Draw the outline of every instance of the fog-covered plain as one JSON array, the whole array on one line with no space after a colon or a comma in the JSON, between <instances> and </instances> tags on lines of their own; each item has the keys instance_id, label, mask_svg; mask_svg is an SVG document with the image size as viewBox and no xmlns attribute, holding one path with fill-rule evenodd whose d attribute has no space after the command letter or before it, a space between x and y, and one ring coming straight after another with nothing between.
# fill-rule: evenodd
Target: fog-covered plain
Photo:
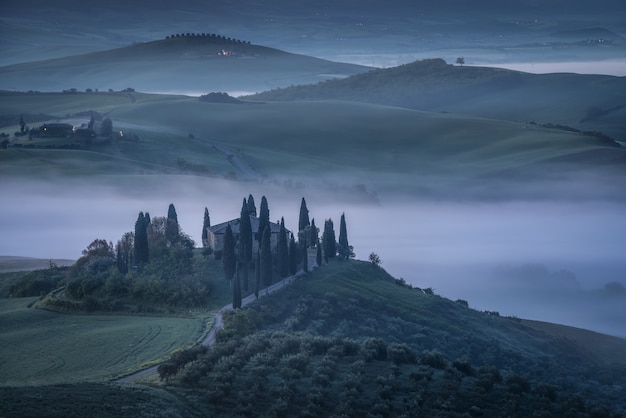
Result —
<instances>
[{"instance_id":1,"label":"fog-covered plain","mask_svg":"<svg viewBox=\"0 0 626 418\"><path fill-rule=\"evenodd\" d=\"M263 195L268 198L271 219L275 221L284 216L288 230L296 228L301 197L306 198L311 217L320 228L329 217L335 221L337 232L340 214L345 211L349 238L358 259L367 260L371 251L381 257L383 267L396 277L420 288L431 288L444 297L467 300L471 307L525 318L543 320L582 327L626 337L626 293L623 288L626 283L626 223L623 216L626 205L622 200L543 200L465 201L380 198L380 204L354 203L339 194L309 190L292 190L256 183L241 183L184 176L146 176L126 179L124 184L108 181L27 182L7 181L3 184L0 254L44 258L78 258L82 251L93 239L102 238L115 243L124 232L132 231L139 211L148 211L152 217L166 216L168 204L174 203L182 230L199 243L204 207L209 209L212 225L237 217L244 197L252 192L258 206Z\"/></svg>"}]
</instances>

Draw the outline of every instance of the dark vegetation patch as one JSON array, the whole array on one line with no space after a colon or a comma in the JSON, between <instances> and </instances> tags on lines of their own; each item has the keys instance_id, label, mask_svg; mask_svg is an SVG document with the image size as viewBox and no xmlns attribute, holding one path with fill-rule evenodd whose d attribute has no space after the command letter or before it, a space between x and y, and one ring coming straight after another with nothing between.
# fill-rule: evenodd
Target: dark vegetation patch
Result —
<instances>
[{"instance_id":1,"label":"dark vegetation patch","mask_svg":"<svg viewBox=\"0 0 626 418\"><path fill-rule=\"evenodd\" d=\"M199 348L176 354L158 369L172 390L221 416L252 414L290 416L348 415L353 416L430 416L441 414L448 416L495 416L505 411L510 416L564 416L570 414L582 416L617 416L626 407L619 391L624 382L624 366L596 363L591 355L571 340L553 338L510 319L479 312L435 295L401 286L381 269L355 262L334 262L270 298L261 299L248 308L227 314L216 344L211 349Z\"/></svg>"},{"instance_id":2,"label":"dark vegetation patch","mask_svg":"<svg viewBox=\"0 0 626 418\"><path fill-rule=\"evenodd\" d=\"M129 386L123 387L111 384L83 383L79 384L26 387L0 387L0 416L45 417L119 417L123 416L134 417L177 417L198 416L182 402L165 391L146 387Z\"/></svg>"}]
</instances>

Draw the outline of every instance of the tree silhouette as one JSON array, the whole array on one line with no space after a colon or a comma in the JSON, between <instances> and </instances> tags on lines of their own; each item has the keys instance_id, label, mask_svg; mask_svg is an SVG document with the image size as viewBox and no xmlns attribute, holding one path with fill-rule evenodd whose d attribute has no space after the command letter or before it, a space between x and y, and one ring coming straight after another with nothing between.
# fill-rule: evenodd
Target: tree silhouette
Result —
<instances>
[{"instance_id":1,"label":"tree silhouette","mask_svg":"<svg viewBox=\"0 0 626 418\"><path fill-rule=\"evenodd\" d=\"M288 246L286 230L284 224L284 218L281 218L280 229L277 242L277 254L278 272L281 278L286 278L289 274L289 261Z\"/></svg>"},{"instance_id":2,"label":"tree silhouette","mask_svg":"<svg viewBox=\"0 0 626 418\"><path fill-rule=\"evenodd\" d=\"M208 247L209 244L208 239L208 229L210 226L210 218L208 210L209 209L205 207L204 214L202 232L202 241L203 247Z\"/></svg>"},{"instance_id":3,"label":"tree silhouette","mask_svg":"<svg viewBox=\"0 0 626 418\"><path fill-rule=\"evenodd\" d=\"M227 225L224 237L222 260L223 267L225 279L229 280L233 279L235 272L237 261L235 253L235 244L232 229L230 225Z\"/></svg>"},{"instance_id":4,"label":"tree silhouette","mask_svg":"<svg viewBox=\"0 0 626 418\"><path fill-rule=\"evenodd\" d=\"M263 196L261 202L259 212L259 229L257 230L259 243L263 242L262 241L262 236L266 228L270 229L270 218L268 204L267 200L265 196Z\"/></svg>"},{"instance_id":5,"label":"tree silhouette","mask_svg":"<svg viewBox=\"0 0 626 418\"><path fill-rule=\"evenodd\" d=\"M342 213L340 223L340 228L338 244L338 251L339 255L343 257L347 260L351 256L351 252L348 241L347 235L347 231L345 218L345 214Z\"/></svg>"},{"instance_id":6,"label":"tree silhouette","mask_svg":"<svg viewBox=\"0 0 626 418\"><path fill-rule=\"evenodd\" d=\"M272 275L272 257L271 250L270 231L269 227L266 227L263 232L262 236L261 245L260 267L261 279L265 287L271 286L273 280Z\"/></svg>"},{"instance_id":7,"label":"tree silhouette","mask_svg":"<svg viewBox=\"0 0 626 418\"><path fill-rule=\"evenodd\" d=\"M150 223L150 218L148 213L145 214L141 211L135 224L134 254L134 259L137 263L142 264L149 262L149 252L147 230L148 226Z\"/></svg>"},{"instance_id":8,"label":"tree silhouette","mask_svg":"<svg viewBox=\"0 0 626 418\"><path fill-rule=\"evenodd\" d=\"M239 245L239 261L241 264L243 271L243 289L248 292L249 284L248 276L252 253L252 247L253 237L248 205L246 200L244 197L240 214L240 222Z\"/></svg>"}]
</instances>

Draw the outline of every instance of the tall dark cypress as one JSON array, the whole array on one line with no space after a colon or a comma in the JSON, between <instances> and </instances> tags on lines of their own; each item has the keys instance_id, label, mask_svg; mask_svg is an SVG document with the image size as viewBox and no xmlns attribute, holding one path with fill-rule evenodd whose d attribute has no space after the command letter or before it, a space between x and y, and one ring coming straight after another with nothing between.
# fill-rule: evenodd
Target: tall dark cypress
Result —
<instances>
[{"instance_id":1,"label":"tall dark cypress","mask_svg":"<svg viewBox=\"0 0 626 418\"><path fill-rule=\"evenodd\" d=\"M338 251L339 255L347 260L350 256L351 251L350 250L347 235L347 231L345 217L345 213L342 213L340 221L340 228L338 244Z\"/></svg>"},{"instance_id":2,"label":"tall dark cypress","mask_svg":"<svg viewBox=\"0 0 626 418\"><path fill-rule=\"evenodd\" d=\"M248 276L252 255L252 245L253 237L248 205L244 197L240 214L239 254L240 269L243 271L243 289L248 292L249 284Z\"/></svg>"},{"instance_id":3,"label":"tall dark cypress","mask_svg":"<svg viewBox=\"0 0 626 418\"><path fill-rule=\"evenodd\" d=\"M336 241L333 222L331 218L325 221L325 225L322 239L323 245L324 260L327 264L330 259L336 257L337 252L336 245Z\"/></svg>"},{"instance_id":4,"label":"tall dark cypress","mask_svg":"<svg viewBox=\"0 0 626 418\"><path fill-rule=\"evenodd\" d=\"M281 278L286 278L289 274L289 260L288 247L287 236L285 227L284 222L284 218L281 218L280 229L277 241L277 255L278 271Z\"/></svg>"},{"instance_id":5,"label":"tall dark cypress","mask_svg":"<svg viewBox=\"0 0 626 418\"><path fill-rule=\"evenodd\" d=\"M149 260L149 252L147 230L150 221L149 214L144 215L141 211L135 224L135 228L134 251L135 261L140 264L146 264Z\"/></svg>"},{"instance_id":6,"label":"tall dark cypress","mask_svg":"<svg viewBox=\"0 0 626 418\"><path fill-rule=\"evenodd\" d=\"M255 270L255 297L258 298L261 285L261 278L260 257L260 251L257 251L256 255Z\"/></svg>"},{"instance_id":7,"label":"tall dark cypress","mask_svg":"<svg viewBox=\"0 0 626 418\"><path fill-rule=\"evenodd\" d=\"M261 202L259 212L259 229L257 230L259 243L261 243L263 234L266 228L270 229L270 220L269 209L266 197L263 195Z\"/></svg>"},{"instance_id":8,"label":"tall dark cypress","mask_svg":"<svg viewBox=\"0 0 626 418\"><path fill-rule=\"evenodd\" d=\"M255 217L257 217L257 208L256 208L254 199L251 193L248 197L247 203L248 205L249 214Z\"/></svg>"},{"instance_id":9,"label":"tall dark cypress","mask_svg":"<svg viewBox=\"0 0 626 418\"><path fill-rule=\"evenodd\" d=\"M180 236L180 232L179 228L177 215L176 210L173 204L170 204L168 208L168 213L166 223L166 232L165 230L166 237L170 243L174 243L179 241Z\"/></svg>"},{"instance_id":10,"label":"tall dark cypress","mask_svg":"<svg viewBox=\"0 0 626 418\"><path fill-rule=\"evenodd\" d=\"M307 208L305 198L303 197L301 201L300 211L299 216L299 227L298 231L300 232L305 231L306 227L310 225L309 216L309 212Z\"/></svg>"},{"instance_id":11,"label":"tall dark cypress","mask_svg":"<svg viewBox=\"0 0 626 418\"><path fill-rule=\"evenodd\" d=\"M317 247L316 260L318 268L319 267L321 267L322 263L322 249L319 240L318 240L316 245Z\"/></svg>"},{"instance_id":12,"label":"tall dark cypress","mask_svg":"<svg viewBox=\"0 0 626 418\"><path fill-rule=\"evenodd\" d=\"M313 218L311 221L310 230L309 245L314 245L318 246L319 244L319 231L315 224L315 220Z\"/></svg>"},{"instance_id":13,"label":"tall dark cypress","mask_svg":"<svg viewBox=\"0 0 626 418\"><path fill-rule=\"evenodd\" d=\"M236 271L234 275L233 284L232 289L233 287L233 294L232 303L233 309L238 309L242 307L242 301L241 286L239 276L239 271L238 267L236 267Z\"/></svg>"},{"instance_id":14,"label":"tall dark cypress","mask_svg":"<svg viewBox=\"0 0 626 418\"><path fill-rule=\"evenodd\" d=\"M225 278L225 279L229 280L233 279L235 272L237 260L235 252L235 244L231 226L229 224L226 229L224 239L223 245L222 262Z\"/></svg>"},{"instance_id":15,"label":"tall dark cypress","mask_svg":"<svg viewBox=\"0 0 626 418\"><path fill-rule=\"evenodd\" d=\"M207 247L209 246L208 237L208 229L210 226L210 218L208 210L209 209L205 207L204 214L202 232L202 241L203 247Z\"/></svg>"},{"instance_id":16,"label":"tall dark cypress","mask_svg":"<svg viewBox=\"0 0 626 418\"><path fill-rule=\"evenodd\" d=\"M272 265L271 243L270 238L270 229L266 227L262 234L261 247L260 265L261 279L264 286L267 287L271 285L273 280L272 275L273 266Z\"/></svg>"},{"instance_id":17,"label":"tall dark cypress","mask_svg":"<svg viewBox=\"0 0 626 418\"><path fill-rule=\"evenodd\" d=\"M296 274L297 270L298 262L298 258L297 245L293 234L291 234L289 245L289 271L291 275L292 275Z\"/></svg>"},{"instance_id":18,"label":"tall dark cypress","mask_svg":"<svg viewBox=\"0 0 626 418\"><path fill-rule=\"evenodd\" d=\"M308 246L306 236L305 236L302 244L302 248L303 256L302 254L303 260L303 270L306 274L309 271L308 266Z\"/></svg>"}]
</instances>

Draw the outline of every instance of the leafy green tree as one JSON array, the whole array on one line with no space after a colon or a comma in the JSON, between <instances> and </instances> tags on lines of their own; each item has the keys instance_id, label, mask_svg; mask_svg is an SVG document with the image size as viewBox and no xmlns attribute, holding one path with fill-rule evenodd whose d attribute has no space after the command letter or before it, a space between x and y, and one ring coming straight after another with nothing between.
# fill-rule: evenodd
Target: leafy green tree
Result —
<instances>
[{"instance_id":1,"label":"leafy green tree","mask_svg":"<svg viewBox=\"0 0 626 418\"><path fill-rule=\"evenodd\" d=\"M237 262L235 251L235 243L233 233L230 224L226 228L223 245L222 263L225 277L226 280L232 280L235 273L236 266Z\"/></svg>"},{"instance_id":2,"label":"leafy green tree","mask_svg":"<svg viewBox=\"0 0 626 418\"><path fill-rule=\"evenodd\" d=\"M299 226L298 231L304 231L310 224L308 211L306 203L304 196L301 201L301 203L299 215Z\"/></svg>"},{"instance_id":3,"label":"leafy green tree","mask_svg":"<svg viewBox=\"0 0 626 418\"><path fill-rule=\"evenodd\" d=\"M259 213L259 229L257 230L259 243L261 243L263 234L266 228L270 229L270 217L268 204L267 200L265 196L263 196L261 202Z\"/></svg>"},{"instance_id":4,"label":"leafy green tree","mask_svg":"<svg viewBox=\"0 0 626 418\"><path fill-rule=\"evenodd\" d=\"M351 250L348 242L345 215L346 214L342 213L340 221L340 228L338 246L338 251L339 255L347 260L351 254Z\"/></svg>"},{"instance_id":5,"label":"leafy green tree","mask_svg":"<svg viewBox=\"0 0 626 418\"><path fill-rule=\"evenodd\" d=\"M336 247L337 247L334 229L334 225L332 219L325 220L325 225L322 237L324 258L324 262L328 263L329 259L336 257L337 251Z\"/></svg>"},{"instance_id":6,"label":"leafy green tree","mask_svg":"<svg viewBox=\"0 0 626 418\"><path fill-rule=\"evenodd\" d=\"M271 243L270 236L270 231L269 227L266 227L262 235L261 246L260 253L261 251L260 260L260 269L261 279L265 287L271 286L273 280L272 275L273 266L272 265Z\"/></svg>"},{"instance_id":7,"label":"leafy green tree","mask_svg":"<svg viewBox=\"0 0 626 418\"><path fill-rule=\"evenodd\" d=\"M286 230L284 223L284 218L281 218L280 228L277 243L277 254L278 272L281 278L286 278L289 274L289 253Z\"/></svg>"},{"instance_id":8,"label":"leafy green tree","mask_svg":"<svg viewBox=\"0 0 626 418\"><path fill-rule=\"evenodd\" d=\"M203 247L207 247L209 246L208 235L208 229L210 226L210 218L208 210L205 206L203 222L202 235L202 241Z\"/></svg>"},{"instance_id":9,"label":"leafy green tree","mask_svg":"<svg viewBox=\"0 0 626 418\"><path fill-rule=\"evenodd\" d=\"M380 257L375 252L371 252L369 256L369 260L372 264L373 267L379 267L382 262L381 261Z\"/></svg>"},{"instance_id":10,"label":"leafy green tree","mask_svg":"<svg viewBox=\"0 0 626 418\"><path fill-rule=\"evenodd\" d=\"M254 199L251 193L248 197L247 203L248 205L249 214L255 217L257 217L257 208L256 208Z\"/></svg>"},{"instance_id":11,"label":"leafy green tree","mask_svg":"<svg viewBox=\"0 0 626 418\"><path fill-rule=\"evenodd\" d=\"M113 133L113 127L112 120L109 118L105 118L102 123L101 126L101 136L106 137L111 137Z\"/></svg>"},{"instance_id":12,"label":"leafy green tree","mask_svg":"<svg viewBox=\"0 0 626 418\"><path fill-rule=\"evenodd\" d=\"M298 260L297 245L293 234L291 234L289 245L289 271L291 275L293 275L297 273Z\"/></svg>"},{"instance_id":13,"label":"leafy green tree","mask_svg":"<svg viewBox=\"0 0 626 418\"><path fill-rule=\"evenodd\" d=\"M143 212L140 212L137 220L135 224L134 238L134 259L137 263L142 264L146 264L149 260L149 251L147 230L150 223L150 218L147 212L145 216Z\"/></svg>"},{"instance_id":14,"label":"leafy green tree","mask_svg":"<svg viewBox=\"0 0 626 418\"><path fill-rule=\"evenodd\" d=\"M116 261L117 267L119 272L123 275L127 274L129 270L129 265L131 265L131 260L133 252L134 240L134 234L131 232L126 232L122 237L116 244Z\"/></svg>"},{"instance_id":15,"label":"leafy green tree","mask_svg":"<svg viewBox=\"0 0 626 418\"><path fill-rule=\"evenodd\" d=\"M241 268L243 271L243 287L245 291L248 291L249 285L249 270L252 257L252 249L253 235L248 205L244 197L240 214L240 223L239 246L239 261L241 264Z\"/></svg>"}]
</instances>

